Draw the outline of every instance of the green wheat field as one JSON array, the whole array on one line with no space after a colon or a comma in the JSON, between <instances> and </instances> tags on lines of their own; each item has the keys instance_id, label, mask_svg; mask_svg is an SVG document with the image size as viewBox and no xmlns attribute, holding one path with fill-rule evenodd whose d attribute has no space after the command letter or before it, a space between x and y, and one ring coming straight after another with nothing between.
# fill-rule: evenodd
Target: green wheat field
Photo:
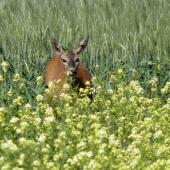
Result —
<instances>
[{"instance_id":1,"label":"green wheat field","mask_svg":"<svg viewBox=\"0 0 170 170\"><path fill-rule=\"evenodd\" d=\"M134 170L157 170L170 169L170 61L170 0L164 0L69 0L7 0L0 0L0 170ZM87 35L91 36L87 48L79 58L92 74L94 85L94 95L92 103L87 96L89 87L84 90L84 98L75 93L73 88L69 94L63 94L60 101L53 99L54 107L50 108L47 102L47 95L51 89L45 89L44 72L47 64L54 54L51 45L51 39L56 38L67 50L71 50ZM60 116L60 120L56 120L56 114Z\"/></svg>"}]
</instances>

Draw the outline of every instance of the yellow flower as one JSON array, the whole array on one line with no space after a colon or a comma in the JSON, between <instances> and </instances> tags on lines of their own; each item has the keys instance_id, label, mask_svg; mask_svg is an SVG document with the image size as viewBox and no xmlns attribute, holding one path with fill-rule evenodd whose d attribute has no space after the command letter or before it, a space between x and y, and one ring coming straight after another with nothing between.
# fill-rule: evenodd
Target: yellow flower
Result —
<instances>
[{"instance_id":1,"label":"yellow flower","mask_svg":"<svg viewBox=\"0 0 170 170\"><path fill-rule=\"evenodd\" d=\"M96 77L92 77L92 81L95 82L96 81Z\"/></svg>"},{"instance_id":2,"label":"yellow flower","mask_svg":"<svg viewBox=\"0 0 170 170\"><path fill-rule=\"evenodd\" d=\"M65 139L66 137L67 136L65 131L61 131L63 132L60 132L59 136L60 138Z\"/></svg>"},{"instance_id":3,"label":"yellow flower","mask_svg":"<svg viewBox=\"0 0 170 170\"><path fill-rule=\"evenodd\" d=\"M55 87L55 85L53 81L51 81L48 86L50 89L54 89Z\"/></svg>"},{"instance_id":4,"label":"yellow flower","mask_svg":"<svg viewBox=\"0 0 170 170\"><path fill-rule=\"evenodd\" d=\"M120 68L117 72L119 73L117 74L123 74L123 69Z\"/></svg>"},{"instance_id":5,"label":"yellow flower","mask_svg":"<svg viewBox=\"0 0 170 170\"><path fill-rule=\"evenodd\" d=\"M102 87L100 86L98 86L96 90L98 92L102 92Z\"/></svg>"},{"instance_id":6,"label":"yellow flower","mask_svg":"<svg viewBox=\"0 0 170 170\"><path fill-rule=\"evenodd\" d=\"M30 104L26 104L25 107L26 113L28 114L32 113L30 112L32 108L32 105Z\"/></svg>"},{"instance_id":7,"label":"yellow flower","mask_svg":"<svg viewBox=\"0 0 170 170\"><path fill-rule=\"evenodd\" d=\"M70 89L70 84L66 83L68 84L64 84L63 87L63 88L65 91L69 91Z\"/></svg>"},{"instance_id":8,"label":"yellow flower","mask_svg":"<svg viewBox=\"0 0 170 170\"><path fill-rule=\"evenodd\" d=\"M93 155L92 151L90 151L86 153L87 157L89 157L89 158L93 156Z\"/></svg>"},{"instance_id":9,"label":"yellow flower","mask_svg":"<svg viewBox=\"0 0 170 170\"><path fill-rule=\"evenodd\" d=\"M86 86L90 85L90 81L86 81L85 85L88 85Z\"/></svg>"},{"instance_id":10,"label":"yellow flower","mask_svg":"<svg viewBox=\"0 0 170 170\"><path fill-rule=\"evenodd\" d=\"M1 74L0 76L0 82L4 81L3 80L3 76Z\"/></svg>"},{"instance_id":11,"label":"yellow flower","mask_svg":"<svg viewBox=\"0 0 170 170\"><path fill-rule=\"evenodd\" d=\"M43 81L43 77L42 76L38 76L37 79L37 81Z\"/></svg>"},{"instance_id":12,"label":"yellow flower","mask_svg":"<svg viewBox=\"0 0 170 170\"><path fill-rule=\"evenodd\" d=\"M105 129L104 128L102 129L97 131L96 136L101 137L107 137L107 133Z\"/></svg>"},{"instance_id":13,"label":"yellow flower","mask_svg":"<svg viewBox=\"0 0 170 170\"><path fill-rule=\"evenodd\" d=\"M110 82L115 82L116 78L116 76L115 75L111 75L110 78Z\"/></svg>"},{"instance_id":14,"label":"yellow flower","mask_svg":"<svg viewBox=\"0 0 170 170\"><path fill-rule=\"evenodd\" d=\"M112 101L108 100L105 102L105 105L106 107L110 106L111 102Z\"/></svg>"},{"instance_id":15,"label":"yellow flower","mask_svg":"<svg viewBox=\"0 0 170 170\"><path fill-rule=\"evenodd\" d=\"M0 107L0 113L5 113L5 108L4 107Z\"/></svg>"},{"instance_id":16,"label":"yellow flower","mask_svg":"<svg viewBox=\"0 0 170 170\"><path fill-rule=\"evenodd\" d=\"M38 76L37 79L37 85L42 85L43 81L43 77L42 76Z\"/></svg>"},{"instance_id":17,"label":"yellow flower","mask_svg":"<svg viewBox=\"0 0 170 170\"><path fill-rule=\"evenodd\" d=\"M50 115L53 116L53 112L54 112L53 108L49 107L46 109L45 108L45 113L46 115Z\"/></svg>"},{"instance_id":18,"label":"yellow flower","mask_svg":"<svg viewBox=\"0 0 170 170\"><path fill-rule=\"evenodd\" d=\"M25 129L30 125L26 122L22 122L20 123L21 129Z\"/></svg>"},{"instance_id":19,"label":"yellow flower","mask_svg":"<svg viewBox=\"0 0 170 170\"><path fill-rule=\"evenodd\" d=\"M108 89L107 92L109 94L113 94L113 90L112 89Z\"/></svg>"},{"instance_id":20,"label":"yellow flower","mask_svg":"<svg viewBox=\"0 0 170 170\"><path fill-rule=\"evenodd\" d=\"M20 105L21 107L22 104L18 98L16 99L14 99L13 102L14 105Z\"/></svg>"},{"instance_id":21,"label":"yellow flower","mask_svg":"<svg viewBox=\"0 0 170 170\"><path fill-rule=\"evenodd\" d=\"M13 94L11 90L9 90L7 94L7 96L12 97Z\"/></svg>"},{"instance_id":22,"label":"yellow flower","mask_svg":"<svg viewBox=\"0 0 170 170\"><path fill-rule=\"evenodd\" d=\"M36 99L38 102L42 102L43 100L43 96L41 95L37 95Z\"/></svg>"},{"instance_id":23,"label":"yellow flower","mask_svg":"<svg viewBox=\"0 0 170 170\"><path fill-rule=\"evenodd\" d=\"M19 118L15 117L13 117L10 121L10 123L15 123L19 121Z\"/></svg>"},{"instance_id":24,"label":"yellow flower","mask_svg":"<svg viewBox=\"0 0 170 170\"><path fill-rule=\"evenodd\" d=\"M39 142L44 142L45 141L47 137L46 134L41 134L39 138L38 139Z\"/></svg>"},{"instance_id":25,"label":"yellow flower","mask_svg":"<svg viewBox=\"0 0 170 170\"><path fill-rule=\"evenodd\" d=\"M82 150L86 147L86 143L82 141L81 142L77 144L77 148Z\"/></svg>"},{"instance_id":26,"label":"yellow flower","mask_svg":"<svg viewBox=\"0 0 170 170\"><path fill-rule=\"evenodd\" d=\"M35 161L34 160L32 164L36 166L39 166L41 164L40 161L36 160Z\"/></svg>"},{"instance_id":27,"label":"yellow flower","mask_svg":"<svg viewBox=\"0 0 170 170\"><path fill-rule=\"evenodd\" d=\"M157 81L158 83L158 78L154 77L156 78L152 78L154 79L150 80L150 84L153 86L156 85Z\"/></svg>"},{"instance_id":28,"label":"yellow flower","mask_svg":"<svg viewBox=\"0 0 170 170\"><path fill-rule=\"evenodd\" d=\"M8 140L7 142L2 142L1 145L1 149L4 150L8 150L13 153L14 153L19 150L18 149L18 148L16 144L14 144L12 140Z\"/></svg>"},{"instance_id":29,"label":"yellow flower","mask_svg":"<svg viewBox=\"0 0 170 170\"><path fill-rule=\"evenodd\" d=\"M162 95L163 94L167 94L169 90L169 88L170 87L166 86L162 89L161 90Z\"/></svg>"},{"instance_id":30,"label":"yellow flower","mask_svg":"<svg viewBox=\"0 0 170 170\"><path fill-rule=\"evenodd\" d=\"M30 104L26 104L25 107L25 108L30 109L32 109L32 106Z\"/></svg>"},{"instance_id":31,"label":"yellow flower","mask_svg":"<svg viewBox=\"0 0 170 170\"><path fill-rule=\"evenodd\" d=\"M24 91L26 87L26 84L25 83L21 83L20 88L20 90Z\"/></svg>"},{"instance_id":32,"label":"yellow flower","mask_svg":"<svg viewBox=\"0 0 170 170\"><path fill-rule=\"evenodd\" d=\"M20 74L16 73L14 76L13 82L18 82L20 79Z\"/></svg>"},{"instance_id":33,"label":"yellow flower","mask_svg":"<svg viewBox=\"0 0 170 170\"><path fill-rule=\"evenodd\" d=\"M8 63L4 61L4 62L1 63L2 69L4 72L7 72L7 67L10 65Z\"/></svg>"}]
</instances>

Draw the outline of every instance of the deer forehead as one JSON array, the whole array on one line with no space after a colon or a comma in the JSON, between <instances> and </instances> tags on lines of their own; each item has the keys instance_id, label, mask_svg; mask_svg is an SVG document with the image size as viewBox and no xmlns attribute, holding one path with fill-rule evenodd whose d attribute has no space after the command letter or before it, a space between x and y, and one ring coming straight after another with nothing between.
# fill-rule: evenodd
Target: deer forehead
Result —
<instances>
[{"instance_id":1,"label":"deer forehead","mask_svg":"<svg viewBox=\"0 0 170 170\"><path fill-rule=\"evenodd\" d=\"M73 61L74 59L74 61L80 57L75 53L72 51L68 51L61 55L61 58L64 59L71 61L72 60Z\"/></svg>"}]
</instances>

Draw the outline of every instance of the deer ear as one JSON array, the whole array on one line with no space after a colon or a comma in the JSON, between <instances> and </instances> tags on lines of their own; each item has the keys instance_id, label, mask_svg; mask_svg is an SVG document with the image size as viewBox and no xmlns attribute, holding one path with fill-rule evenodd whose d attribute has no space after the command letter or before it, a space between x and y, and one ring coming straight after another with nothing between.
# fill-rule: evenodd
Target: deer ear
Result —
<instances>
[{"instance_id":1,"label":"deer ear","mask_svg":"<svg viewBox=\"0 0 170 170\"><path fill-rule=\"evenodd\" d=\"M89 37L88 35L85 39L80 42L80 45L79 43L73 51L78 54L82 53L85 49L86 49L89 38Z\"/></svg>"},{"instance_id":2,"label":"deer ear","mask_svg":"<svg viewBox=\"0 0 170 170\"><path fill-rule=\"evenodd\" d=\"M52 46L52 47L55 53L59 55L62 55L65 51L61 44L59 43L54 39L51 40Z\"/></svg>"}]
</instances>

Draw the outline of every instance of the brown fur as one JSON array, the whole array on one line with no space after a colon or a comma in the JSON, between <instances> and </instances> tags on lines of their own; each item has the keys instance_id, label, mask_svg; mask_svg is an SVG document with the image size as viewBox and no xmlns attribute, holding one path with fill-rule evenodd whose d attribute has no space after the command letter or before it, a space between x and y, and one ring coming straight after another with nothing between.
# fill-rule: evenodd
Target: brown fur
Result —
<instances>
[{"instance_id":1,"label":"brown fur","mask_svg":"<svg viewBox=\"0 0 170 170\"><path fill-rule=\"evenodd\" d=\"M51 81L53 81L61 79L62 83L60 88L56 95L59 96L64 92L63 87L63 85L67 83L66 74L66 73L69 69L67 65L67 68L63 63L63 58L67 60L69 62L67 63L72 62L77 72L77 75L72 79L75 79L74 83L75 83L77 87L78 84L78 90L81 88L85 88L85 84L87 80L88 81L90 82L90 86L92 87L92 83L91 79L92 77L90 73L84 65L79 61L78 64L75 64L75 60L79 58L78 55L79 54L85 49L88 41L88 37L82 41L73 51L65 51L63 47L57 42L53 39L52 42L53 47L54 51L56 51L57 54L50 60L46 67L45 73L45 77L46 85L47 87ZM89 98L92 99L92 95L89 95Z\"/></svg>"}]
</instances>

